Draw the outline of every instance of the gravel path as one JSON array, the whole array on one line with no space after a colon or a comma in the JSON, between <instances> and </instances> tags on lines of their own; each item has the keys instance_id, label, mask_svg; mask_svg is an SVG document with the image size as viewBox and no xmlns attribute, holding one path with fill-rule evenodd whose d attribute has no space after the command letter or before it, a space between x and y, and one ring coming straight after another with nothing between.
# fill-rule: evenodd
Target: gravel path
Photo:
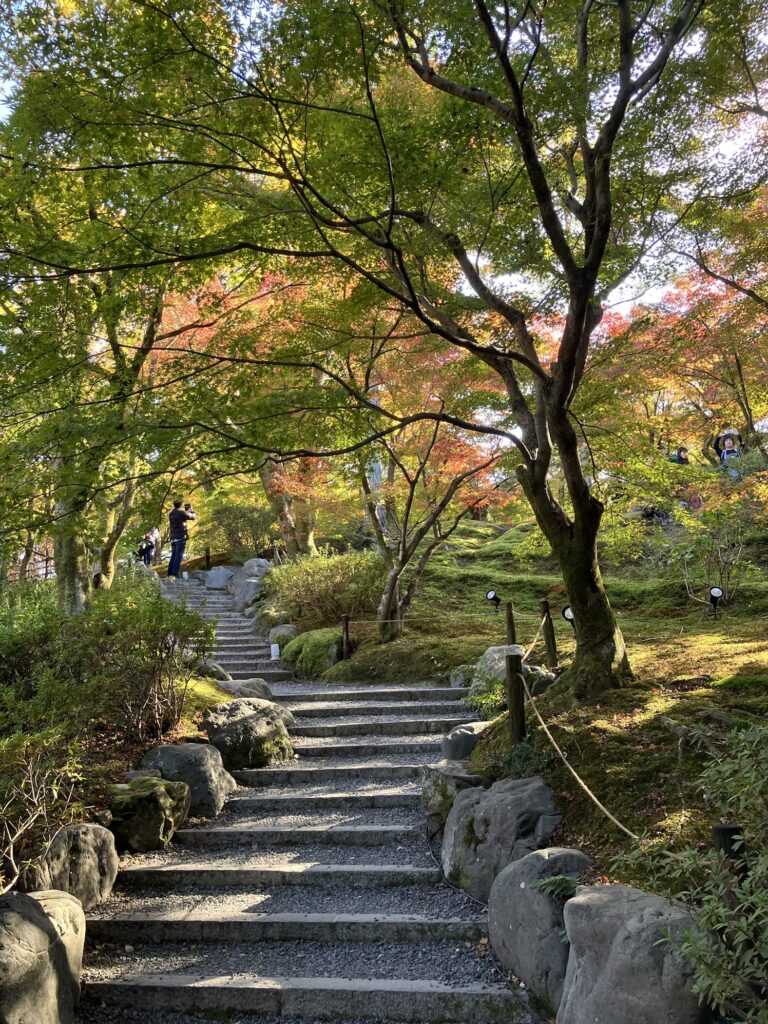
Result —
<instances>
[{"instance_id":1,"label":"gravel path","mask_svg":"<svg viewBox=\"0 0 768 1024\"><path fill-rule=\"evenodd\" d=\"M399 735L383 735L373 731L370 733L347 736L329 736L293 737L293 745L296 752L300 753L303 746L326 746L330 748L342 744L366 745L374 743L378 744L421 743L430 743L436 751L440 751L440 734L435 733ZM375 724L371 727L375 731ZM434 753L431 759L435 759ZM308 761L307 766L311 766Z\"/></svg>"},{"instance_id":2,"label":"gravel path","mask_svg":"<svg viewBox=\"0 0 768 1024\"><path fill-rule=\"evenodd\" d=\"M370 796L400 792L414 794L421 794L421 783L419 779L399 778L395 780L396 785L389 781L350 777L342 780L315 784L301 783L290 785L273 784L268 787L250 787L241 791L255 797L262 795L291 798L299 798L315 796L335 795L343 784L343 791ZM223 820L221 815L216 822Z\"/></svg>"},{"instance_id":3,"label":"gravel path","mask_svg":"<svg viewBox=\"0 0 768 1024\"><path fill-rule=\"evenodd\" d=\"M156 1011L124 1010L98 1006L86 1000L77 1015L78 1024L159 1024L162 1020L162 1024L211 1024L211 1018L179 1013L164 1013L160 1014ZM293 1017L270 1017L236 1014L229 1017L231 1024L322 1024L317 1020ZM392 1024L380 1019L359 1018L334 1021L334 1024Z\"/></svg>"},{"instance_id":4,"label":"gravel path","mask_svg":"<svg viewBox=\"0 0 768 1024\"><path fill-rule=\"evenodd\" d=\"M436 883L430 886L359 886L337 889L325 884L306 886L235 887L214 891L189 885L177 887L172 893L165 888L136 890L116 890L108 902L90 912L91 916L108 919L126 914L166 915L180 917L193 913L227 916L242 913L366 914L371 912L396 915L407 914L433 919L447 918L474 919L483 914L483 908L446 885Z\"/></svg>"},{"instance_id":5,"label":"gravel path","mask_svg":"<svg viewBox=\"0 0 768 1024\"><path fill-rule=\"evenodd\" d=\"M425 847L423 837L420 842L389 844L377 846L357 846L322 844L273 845L255 849L250 846L234 845L223 847L202 845L196 846L173 845L169 850L146 854L139 858L124 859L123 867L167 867L178 865L202 864L230 868L252 868L326 864L360 864L432 867L434 862Z\"/></svg>"},{"instance_id":6,"label":"gravel path","mask_svg":"<svg viewBox=\"0 0 768 1024\"><path fill-rule=\"evenodd\" d=\"M503 978L493 958L475 951L475 943L458 941L408 943L385 941L373 943L325 943L310 941L259 942L258 943L137 945L127 947L105 945L97 949L89 962L85 976L86 981L123 976L127 971L145 974L202 974L240 979L264 977L349 977L350 965L354 964L354 976L358 978L397 978L409 980L423 979L459 985L501 982ZM482 943L476 948L485 951L488 944Z\"/></svg>"},{"instance_id":7,"label":"gravel path","mask_svg":"<svg viewBox=\"0 0 768 1024\"><path fill-rule=\"evenodd\" d=\"M267 771L281 771L292 768L311 769L315 768L336 767L348 768L371 767L385 768L390 766L404 764L414 766L430 765L441 758L440 747L427 751L411 751L403 753L383 754L370 757L349 757L328 755L301 759L297 756L293 760L262 770ZM299 740L294 740L294 745L298 747Z\"/></svg>"}]
</instances>

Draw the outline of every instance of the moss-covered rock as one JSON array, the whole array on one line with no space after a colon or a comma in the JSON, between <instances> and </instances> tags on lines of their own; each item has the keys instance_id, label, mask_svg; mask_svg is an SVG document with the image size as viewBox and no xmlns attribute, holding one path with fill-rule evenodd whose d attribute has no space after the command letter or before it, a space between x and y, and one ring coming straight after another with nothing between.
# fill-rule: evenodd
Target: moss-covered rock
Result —
<instances>
[{"instance_id":1,"label":"moss-covered rock","mask_svg":"<svg viewBox=\"0 0 768 1024\"><path fill-rule=\"evenodd\" d=\"M108 790L112 820L110 826L119 849L140 852L161 849L169 843L174 833L185 820L189 812L191 798L189 786L185 783L146 777L135 779L127 783L110 786Z\"/></svg>"},{"instance_id":2,"label":"moss-covered rock","mask_svg":"<svg viewBox=\"0 0 768 1024\"><path fill-rule=\"evenodd\" d=\"M206 730L211 744L219 750L225 767L231 771L249 767L260 768L292 757L293 751L287 727L295 722L291 712L270 701L254 698L243 698L223 703L209 710L203 718L202 727Z\"/></svg>"},{"instance_id":3,"label":"moss-covered rock","mask_svg":"<svg viewBox=\"0 0 768 1024\"><path fill-rule=\"evenodd\" d=\"M461 790L490 784L490 780L486 780L482 776L469 773L460 761L444 760L438 763L425 766L422 771L422 785L421 802L427 817L428 829L431 837L441 834L457 794Z\"/></svg>"},{"instance_id":4,"label":"moss-covered rock","mask_svg":"<svg viewBox=\"0 0 768 1024\"><path fill-rule=\"evenodd\" d=\"M291 666L301 678L317 678L341 660L342 637L340 630L333 628L323 628L302 633L288 643L282 653L284 660Z\"/></svg>"}]
</instances>

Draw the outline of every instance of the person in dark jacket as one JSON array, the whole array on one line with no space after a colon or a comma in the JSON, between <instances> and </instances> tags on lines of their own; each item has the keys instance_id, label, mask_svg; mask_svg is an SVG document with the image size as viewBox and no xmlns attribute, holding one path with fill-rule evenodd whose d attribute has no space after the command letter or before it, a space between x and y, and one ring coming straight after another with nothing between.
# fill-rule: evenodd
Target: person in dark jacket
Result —
<instances>
[{"instance_id":1,"label":"person in dark jacket","mask_svg":"<svg viewBox=\"0 0 768 1024\"><path fill-rule=\"evenodd\" d=\"M714 442L714 449L720 461L721 466L727 470L729 476L736 478L741 476L740 471L736 468L737 460L741 458L742 438L732 428L718 435Z\"/></svg>"},{"instance_id":2,"label":"person in dark jacket","mask_svg":"<svg viewBox=\"0 0 768 1024\"><path fill-rule=\"evenodd\" d=\"M682 465L691 465L688 456L688 449L683 446L679 446L676 450L675 454L668 456L668 461L675 464Z\"/></svg>"},{"instance_id":3,"label":"person in dark jacket","mask_svg":"<svg viewBox=\"0 0 768 1024\"><path fill-rule=\"evenodd\" d=\"M182 509L182 500L175 500L173 508L169 514L171 553L167 574L168 579L177 579L182 561L188 536L187 521L194 520L196 516L190 504L186 504Z\"/></svg>"},{"instance_id":4,"label":"person in dark jacket","mask_svg":"<svg viewBox=\"0 0 768 1024\"><path fill-rule=\"evenodd\" d=\"M155 548L155 544L148 532L138 546L138 556L145 566L149 566L151 563Z\"/></svg>"}]
</instances>

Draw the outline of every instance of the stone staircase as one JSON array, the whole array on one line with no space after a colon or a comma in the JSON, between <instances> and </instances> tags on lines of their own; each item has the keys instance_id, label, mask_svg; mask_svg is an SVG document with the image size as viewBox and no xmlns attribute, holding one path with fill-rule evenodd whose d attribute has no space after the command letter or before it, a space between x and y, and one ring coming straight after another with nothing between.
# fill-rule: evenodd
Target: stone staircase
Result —
<instances>
[{"instance_id":1,"label":"stone staircase","mask_svg":"<svg viewBox=\"0 0 768 1024\"><path fill-rule=\"evenodd\" d=\"M216 647L212 658L234 679L261 678L270 683L293 678L293 674L282 662L270 659L270 646L265 637L257 635L254 631L254 620L233 609L233 597L225 591L209 590L195 578L164 584L164 593L167 599L178 604L182 603L208 620L216 623Z\"/></svg>"},{"instance_id":2,"label":"stone staircase","mask_svg":"<svg viewBox=\"0 0 768 1024\"><path fill-rule=\"evenodd\" d=\"M88 1023L146 1020L179 1024L202 1016L235 1014L247 1024L300 1024L408 1021L450 1024L530 1024L536 1020L520 993L509 986L487 949L485 908L445 884L427 842L424 817L419 804L421 766L440 758L440 733L469 717L456 690L424 687L338 687L272 678L275 699L294 712L295 760L284 765L236 772L239 787L217 819L182 828L167 851L124 859L116 893L89 919ZM260 653L259 641L246 640L223 597L206 603L203 613L217 617L222 640L232 636Z\"/></svg>"}]
</instances>

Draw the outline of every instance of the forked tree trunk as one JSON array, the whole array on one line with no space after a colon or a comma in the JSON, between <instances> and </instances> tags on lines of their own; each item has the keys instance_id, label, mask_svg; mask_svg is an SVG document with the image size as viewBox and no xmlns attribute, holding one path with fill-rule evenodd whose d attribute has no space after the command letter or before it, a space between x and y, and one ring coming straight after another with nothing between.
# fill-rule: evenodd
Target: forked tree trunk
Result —
<instances>
[{"instance_id":1,"label":"forked tree trunk","mask_svg":"<svg viewBox=\"0 0 768 1024\"><path fill-rule=\"evenodd\" d=\"M23 555L19 565L19 569L18 576L19 580L28 580L29 567L34 553L34 533L28 529L25 542Z\"/></svg>"},{"instance_id":2,"label":"forked tree trunk","mask_svg":"<svg viewBox=\"0 0 768 1024\"><path fill-rule=\"evenodd\" d=\"M402 637L404 612L400 600L400 572L394 567L389 573L379 604L377 614L379 629L379 638L382 643L387 643Z\"/></svg>"}]
</instances>

